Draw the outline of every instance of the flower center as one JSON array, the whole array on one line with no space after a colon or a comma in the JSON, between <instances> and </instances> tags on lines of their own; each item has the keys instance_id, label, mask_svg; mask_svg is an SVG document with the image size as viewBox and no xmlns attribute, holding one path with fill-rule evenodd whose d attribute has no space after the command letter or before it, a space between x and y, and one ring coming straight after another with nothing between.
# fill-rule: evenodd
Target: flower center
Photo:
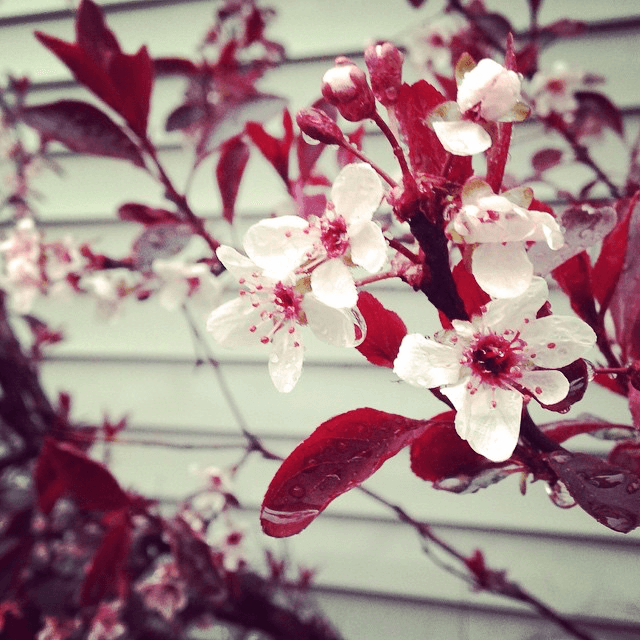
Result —
<instances>
[{"instance_id":1,"label":"flower center","mask_svg":"<svg viewBox=\"0 0 640 640\"><path fill-rule=\"evenodd\" d=\"M349 238L347 232L347 225L345 220L342 216L338 216L333 219L322 218L321 223L321 241L329 258L334 258L339 257L345 254L349 247Z\"/></svg>"},{"instance_id":2,"label":"flower center","mask_svg":"<svg viewBox=\"0 0 640 640\"><path fill-rule=\"evenodd\" d=\"M281 312L286 320L297 319L300 314L303 295L298 294L292 286L283 284L282 282L278 282L273 288L274 302L277 306L281 308Z\"/></svg>"},{"instance_id":3,"label":"flower center","mask_svg":"<svg viewBox=\"0 0 640 640\"><path fill-rule=\"evenodd\" d=\"M513 369L519 365L522 359L520 349L522 341L516 340L510 341L503 337L495 335L488 335L480 337L467 354L472 371L486 381L497 385L500 380L511 374Z\"/></svg>"}]
</instances>

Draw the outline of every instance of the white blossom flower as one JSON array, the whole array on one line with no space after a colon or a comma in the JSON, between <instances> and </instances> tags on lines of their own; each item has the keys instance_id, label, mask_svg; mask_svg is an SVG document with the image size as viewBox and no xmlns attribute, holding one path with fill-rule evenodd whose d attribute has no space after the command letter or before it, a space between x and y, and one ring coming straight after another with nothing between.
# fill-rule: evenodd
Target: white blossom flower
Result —
<instances>
[{"instance_id":1,"label":"white blossom flower","mask_svg":"<svg viewBox=\"0 0 640 640\"><path fill-rule=\"evenodd\" d=\"M533 194L530 188L517 188L497 195L487 183L478 178L472 178L465 184L462 194L462 206L454 215L448 227L448 232L454 241L476 246L472 256L472 272L478 283L492 297L513 297L521 295L528 287L533 276L533 266L527 255L525 242L543 240L554 250L560 248L564 242L561 229L552 215L544 211L528 210Z\"/></svg>"},{"instance_id":2,"label":"white blossom flower","mask_svg":"<svg viewBox=\"0 0 640 640\"><path fill-rule=\"evenodd\" d=\"M158 289L159 303L168 310L174 310L188 300L192 301L196 307L209 310L219 300L222 288L218 278L213 275L208 265L204 263L189 263L179 260L173 260L155 259L152 264L152 270L160 280L160 285Z\"/></svg>"},{"instance_id":3,"label":"white blossom flower","mask_svg":"<svg viewBox=\"0 0 640 640\"><path fill-rule=\"evenodd\" d=\"M357 265L372 273L380 272L387 259L387 247L381 228L372 218L384 194L384 190L379 175L366 163L354 163L345 166L338 175L331 188L331 200L323 217L312 223L311 236L315 240L322 262L311 272L311 288L318 299L327 305L337 308L354 307L357 301L357 292L350 265Z\"/></svg>"},{"instance_id":4,"label":"white blossom flower","mask_svg":"<svg viewBox=\"0 0 640 640\"><path fill-rule=\"evenodd\" d=\"M507 122L524 120L530 111L522 101L521 90L521 77L515 72L507 69L490 58L483 59L475 66L469 57L463 57L456 68L458 83L457 102L446 102L438 106L430 115L429 121L444 148L454 155L467 156L482 152L489 148L492 143L491 136L479 122Z\"/></svg>"},{"instance_id":5,"label":"white blossom flower","mask_svg":"<svg viewBox=\"0 0 640 640\"><path fill-rule=\"evenodd\" d=\"M575 91L584 90L587 84L591 84L598 80L595 76L591 76L583 70L571 68L564 61L555 61L550 69L538 71L531 80L529 89L533 99L536 113L541 117L545 117L553 113L568 115L574 112L578 107L578 102L575 96Z\"/></svg>"},{"instance_id":6,"label":"white blossom flower","mask_svg":"<svg viewBox=\"0 0 640 640\"><path fill-rule=\"evenodd\" d=\"M304 274L300 277L291 272L277 277L231 247L221 246L217 251L218 258L243 287L239 297L224 304L213 311L207 320L207 327L216 341L226 348L235 348L259 344L270 345L269 370L273 383L280 392L289 392L294 388L301 374L303 359L303 340L300 327L307 324L319 338L328 343L339 346L357 346L364 338L365 324L356 309L336 309L323 304L310 291L309 277Z\"/></svg>"},{"instance_id":7,"label":"white blossom flower","mask_svg":"<svg viewBox=\"0 0 640 640\"><path fill-rule=\"evenodd\" d=\"M276 279L294 270L311 272L311 289L319 301L337 309L354 307L357 302L357 291L351 269L355 264L373 274L379 272L387 261L387 248L381 227L371 219L385 193L379 176L367 163L355 163L344 166L331 187L331 199L323 216L306 221L296 216L285 216L264 220L252 226L243 239L243 245L250 259Z\"/></svg>"},{"instance_id":8,"label":"white blossom flower","mask_svg":"<svg viewBox=\"0 0 640 640\"><path fill-rule=\"evenodd\" d=\"M451 400L456 410L455 427L458 434L477 452L493 461L503 461L511 456L518 440L524 395L535 398L544 405L553 405L564 399L569 391L569 380L557 369L572 363L594 345L596 337L591 328L578 318L552 315L536 319L536 313L544 304L548 295L547 283L541 278L535 278L526 292L517 299L490 301L482 315L474 317L470 322L454 320L452 330L438 333L431 339L418 334L410 334L404 338L394 365L394 372L402 379L416 386L427 388L440 387L440 391Z\"/></svg>"}]
</instances>

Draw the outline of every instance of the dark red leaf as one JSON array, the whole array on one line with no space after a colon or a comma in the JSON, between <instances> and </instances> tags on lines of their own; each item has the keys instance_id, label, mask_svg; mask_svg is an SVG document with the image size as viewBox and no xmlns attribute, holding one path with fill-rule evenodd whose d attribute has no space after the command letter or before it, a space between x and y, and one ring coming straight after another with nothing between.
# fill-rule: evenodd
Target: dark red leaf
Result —
<instances>
[{"instance_id":1,"label":"dark red leaf","mask_svg":"<svg viewBox=\"0 0 640 640\"><path fill-rule=\"evenodd\" d=\"M83 0L77 13L76 26L76 43L69 43L40 32L35 34L39 41L60 59L72 72L75 78L122 116L133 131L141 137L145 136L149 110L153 76L152 62L144 46L133 56L122 53L114 34L107 28L100 8L90 0Z\"/></svg>"},{"instance_id":2,"label":"dark red leaf","mask_svg":"<svg viewBox=\"0 0 640 640\"><path fill-rule=\"evenodd\" d=\"M627 251L630 221L638 200L638 193L629 203L622 215L619 222L603 240L601 249L594 267L593 284L594 295L603 309L607 309L618 282L624 264Z\"/></svg>"},{"instance_id":3,"label":"dark red leaf","mask_svg":"<svg viewBox=\"0 0 640 640\"><path fill-rule=\"evenodd\" d=\"M144 161L138 149L125 132L104 113L92 105L79 101L63 100L54 103L25 107L22 112L23 121L37 130L45 139L59 141L74 152L117 158L127 160L140 167L144 166Z\"/></svg>"},{"instance_id":4,"label":"dark red leaf","mask_svg":"<svg viewBox=\"0 0 640 640\"><path fill-rule=\"evenodd\" d=\"M234 217L235 203L243 174L250 156L249 146L239 137L235 137L223 144L219 160L216 169L216 177L221 196L223 207L223 216L229 223L233 222Z\"/></svg>"},{"instance_id":5,"label":"dark red leaf","mask_svg":"<svg viewBox=\"0 0 640 640\"><path fill-rule=\"evenodd\" d=\"M640 523L640 478L635 474L620 466L605 462L600 459L590 455L563 450L549 453L546 457L548 464L567 488L572 497L581 508L603 525L618 532L627 533L636 528Z\"/></svg>"},{"instance_id":6,"label":"dark red leaf","mask_svg":"<svg viewBox=\"0 0 640 640\"><path fill-rule=\"evenodd\" d=\"M640 476L640 443L636 442L623 442L618 444L613 448L608 457L608 461L612 464L622 467Z\"/></svg>"},{"instance_id":7,"label":"dark red leaf","mask_svg":"<svg viewBox=\"0 0 640 640\"><path fill-rule=\"evenodd\" d=\"M279 139L267 133L262 126L256 122L248 122L246 126L246 132L253 142L277 172L287 187L289 187L289 157L293 139L293 131L291 117L287 109L283 116L283 123L285 131L283 138Z\"/></svg>"},{"instance_id":8,"label":"dark red leaf","mask_svg":"<svg viewBox=\"0 0 640 640\"><path fill-rule=\"evenodd\" d=\"M174 256L185 248L192 236L192 231L189 225L183 224L159 224L147 228L134 242L132 250L133 257L137 268L143 271L150 269L154 259L166 259Z\"/></svg>"},{"instance_id":9,"label":"dark red leaf","mask_svg":"<svg viewBox=\"0 0 640 640\"><path fill-rule=\"evenodd\" d=\"M369 477L389 458L396 454L418 436L431 422L422 420L415 420L369 408L361 408L334 417L322 424L286 458L271 482L264 498L261 513L261 525L266 534L275 537L285 537L298 533L308 526L336 497L357 486Z\"/></svg>"},{"instance_id":10,"label":"dark red leaf","mask_svg":"<svg viewBox=\"0 0 640 640\"><path fill-rule=\"evenodd\" d=\"M516 52L516 70L525 77L530 78L535 74L538 69L538 62L539 48L537 43L532 42L526 45Z\"/></svg>"},{"instance_id":11,"label":"dark red leaf","mask_svg":"<svg viewBox=\"0 0 640 640\"><path fill-rule=\"evenodd\" d=\"M588 434L598 438L611 439L612 435L618 438L629 437L634 435L634 428L626 425L611 423L592 415L586 414L574 419L562 420L544 424L539 426L540 430L547 436L556 442L560 444L573 437L584 434Z\"/></svg>"},{"instance_id":12,"label":"dark red leaf","mask_svg":"<svg viewBox=\"0 0 640 640\"><path fill-rule=\"evenodd\" d=\"M589 381L590 372L587 364L584 359L580 358L570 364L558 369L567 379L570 385L568 394L564 399L559 402L552 405L548 405L540 404L548 410L564 413L569 410L571 406L583 398L587 388Z\"/></svg>"},{"instance_id":13,"label":"dark red leaf","mask_svg":"<svg viewBox=\"0 0 640 640\"><path fill-rule=\"evenodd\" d=\"M347 165L358 161L360 159L348 148L342 146L337 149L337 158L338 166L342 168ZM362 150L362 145L365 132L366 131L364 125L359 125L357 129L348 135L347 139L350 144L358 150Z\"/></svg>"},{"instance_id":14,"label":"dark red leaf","mask_svg":"<svg viewBox=\"0 0 640 640\"><path fill-rule=\"evenodd\" d=\"M491 298L488 294L481 289L472 273L468 271L462 260L453 268L452 273L456 288L463 302L466 311L469 316L477 315L481 313L481 308L489 302Z\"/></svg>"},{"instance_id":15,"label":"dark red leaf","mask_svg":"<svg viewBox=\"0 0 640 640\"><path fill-rule=\"evenodd\" d=\"M510 30L506 38L505 65L506 69L518 72L513 33Z\"/></svg>"},{"instance_id":16,"label":"dark red leaf","mask_svg":"<svg viewBox=\"0 0 640 640\"><path fill-rule=\"evenodd\" d=\"M568 296L572 307L579 317L592 326L597 326L597 315L592 288L592 268L589 256L586 252L582 251L554 269L552 275L562 289Z\"/></svg>"},{"instance_id":17,"label":"dark red leaf","mask_svg":"<svg viewBox=\"0 0 640 640\"><path fill-rule=\"evenodd\" d=\"M576 117L579 120L588 116L594 118L602 125L610 128L620 136L624 136L624 124L621 112L618 108L611 100L601 93L595 92L578 91L574 93L579 105Z\"/></svg>"},{"instance_id":18,"label":"dark red leaf","mask_svg":"<svg viewBox=\"0 0 640 640\"><path fill-rule=\"evenodd\" d=\"M197 104L187 103L179 106L168 115L165 125L165 130L169 132L186 129L205 117L206 112L202 106Z\"/></svg>"},{"instance_id":19,"label":"dark red leaf","mask_svg":"<svg viewBox=\"0 0 640 640\"><path fill-rule=\"evenodd\" d=\"M182 221L176 214L164 209L150 207L146 205L138 203L125 203L118 208L118 215L120 219L134 222L142 224L146 226L153 226L159 224L178 223Z\"/></svg>"},{"instance_id":20,"label":"dark red leaf","mask_svg":"<svg viewBox=\"0 0 640 640\"><path fill-rule=\"evenodd\" d=\"M155 76L172 75L183 75L189 77L199 73L199 68L189 59L174 57L168 57L164 58L153 58L153 68Z\"/></svg>"},{"instance_id":21,"label":"dark red leaf","mask_svg":"<svg viewBox=\"0 0 640 640\"><path fill-rule=\"evenodd\" d=\"M371 363L378 366L393 368L402 340L407 332L406 326L398 314L385 308L372 294L364 291L359 293L357 306L366 322L367 330L365 340L356 348Z\"/></svg>"},{"instance_id":22,"label":"dark red leaf","mask_svg":"<svg viewBox=\"0 0 640 640\"><path fill-rule=\"evenodd\" d=\"M560 149L550 148L546 148L537 151L532 157L531 164L536 172L542 172L557 165L562 161L564 154Z\"/></svg>"},{"instance_id":23,"label":"dark red leaf","mask_svg":"<svg viewBox=\"0 0 640 640\"><path fill-rule=\"evenodd\" d=\"M51 509L58 498L65 494L74 499L82 509L101 511L112 511L127 508L130 499L106 467L88 457L71 444L56 441L48 437L40 454L35 477L35 481L39 504L45 513Z\"/></svg>"},{"instance_id":24,"label":"dark red leaf","mask_svg":"<svg viewBox=\"0 0 640 640\"><path fill-rule=\"evenodd\" d=\"M107 596L122 596L126 591L125 567L131 543L131 526L124 512L117 517L112 525L107 531L89 566L81 589L80 600L81 606L94 606Z\"/></svg>"}]
</instances>

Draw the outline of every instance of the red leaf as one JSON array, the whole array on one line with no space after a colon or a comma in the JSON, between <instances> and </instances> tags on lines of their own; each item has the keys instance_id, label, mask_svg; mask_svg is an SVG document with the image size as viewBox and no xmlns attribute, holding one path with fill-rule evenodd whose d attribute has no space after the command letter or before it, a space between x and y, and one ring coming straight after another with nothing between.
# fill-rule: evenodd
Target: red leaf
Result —
<instances>
[{"instance_id":1,"label":"red leaf","mask_svg":"<svg viewBox=\"0 0 640 640\"><path fill-rule=\"evenodd\" d=\"M188 77L195 75L199 72L199 68L189 59L174 57L153 58L153 68L155 76L170 75L183 75Z\"/></svg>"},{"instance_id":2,"label":"red leaf","mask_svg":"<svg viewBox=\"0 0 640 640\"><path fill-rule=\"evenodd\" d=\"M562 450L547 454L546 459L551 468L565 485L577 504L600 523L613 530L624 533L628 533L640 524L640 478L635 474L620 466L609 463L590 455Z\"/></svg>"},{"instance_id":3,"label":"red leaf","mask_svg":"<svg viewBox=\"0 0 640 640\"><path fill-rule=\"evenodd\" d=\"M385 308L372 294L364 291L359 293L357 306L366 322L367 330L365 340L356 348L371 363L378 366L393 368L402 340L407 332L406 326L398 314Z\"/></svg>"},{"instance_id":4,"label":"red leaf","mask_svg":"<svg viewBox=\"0 0 640 640\"><path fill-rule=\"evenodd\" d=\"M251 154L248 146L240 137L236 137L229 140L221 147L221 154L216 169L216 177L221 196L223 207L223 216L229 223L233 223L235 203L239 189L241 179Z\"/></svg>"},{"instance_id":5,"label":"red leaf","mask_svg":"<svg viewBox=\"0 0 640 640\"><path fill-rule=\"evenodd\" d=\"M586 252L582 251L566 261L561 265L552 270L552 274L562 290L568 295L573 309L581 318L591 326L597 326L597 316L591 282L592 268L589 256Z\"/></svg>"},{"instance_id":6,"label":"red leaf","mask_svg":"<svg viewBox=\"0 0 640 640\"><path fill-rule=\"evenodd\" d=\"M595 437L603 437L608 440L609 434L614 434L618 437L629 437L633 435L635 430L629 426L621 424L615 424L591 415L586 414L574 419L557 421L544 424L539 426L540 430L547 436L558 443L562 443L569 439L578 435L589 434Z\"/></svg>"},{"instance_id":7,"label":"red leaf","mask_svg":"<svg viewBox=\"0 0 640 640\"><path fill-rule=\"evenodd\" d=\"M464 304L465 310L470 317L481 313L481 308L488 303L491 299L489 295L481 289L472 273L469 272L462 261L453 268L452 273L456 288Z\"/></svg>"},{"instance_id":8,"label":"red leaf","mask_svg":"<svg viewBox=\"0 0 640 640\"><path fill-rule=\"evenodd\" d=\"M265 534L276 537L286 537L300 532L314 520L336 497L357 486L369 477L390 457L396 454L418 436L429 425L429 421L415 420L369 408L360 408L332 418L321 425L286 458L274 477L266 493L261 510L261 523Z\"/></svg>"},{"instance_id":9,"label":"red leaf","mask_svg":"<svg viewBox=\"0 0 640 640\"><path fill-rule=\"evenodd\" d=\"M141 137L145 136L149 110L153 76L152 62L144 46L134 55L123 54L113 33L107 28L100 8L90 0L82 0L76 16L76 43L69 43L40 32L34 33L39 41L53 53L70 69L77 80L121 115L127 122L131 129Z\"/></svg>"},{"instance_id":10,"label":"red leaf","mask_svg":"<svg viewBox=\"0 0 640 640\"><path fill-rule=\"evenodd\" d=\"M638 201L639 193L630 202L624 215L618 223L603 240L601 249L594 267L593 288L594 295L603 309L607 309L618 282L626 258L630 222L635 207Z\"/></svg>"},{"instance_id":11,"label":"red leaf","mask_svg":"<svg viewBox=\"0 0 640 640\"><path fill-rule=\"evenodd\" d=\"M102 599L110 595L123 595L126 589L125 576L124 572L131 542L130 522L123 512L106 533L90 564L81 589L80 600L81 606L90 606L98 604Z\"/></svg>"},{"instance_id":12,"label":"red leaf","mask_svg":"<svg viewBox=\"0 0 640 640\"><path fill-rule=\"evenodd\" d=\"M45 513L49 512L58 498L65 494L73 498L81 509L101 511L110 511L122 509L128 506L129 499L109 470L103 465L91 459L71 445L48 438L40 454L35 475L35 482L39 505Z\"/></svg>"},{"instance_id":13,"label":"red leaf","mask_svg":"<svg viewBox=\"0 0 640 640\"><path fill-rule=\"evenodd\" d=\"M248 122L246 126L246 132L254 143L280 176L288 188L289 184L289 156L291 147L293 140L293 130L291 117L287 109L283 116L283 124L285 129L285 133L282 139L276 138L267 133L261 125L255 122Z\"/></svg>"},{"instance_id":14,"label":"red leaf","mask_svg":"<svg viewBox=\"0 0 640 640\"><path fill-rule=\"evenodd\" d=\"M640 444L636 442L623 442L618 444L613 448L608 457L608 461L612 464L622 467L640 476Z\"/></svg>"},{"instance_id":15,"label":"red leaf","mask_svg":"<svg viewBox=\"0 0 640 640\"><path fill-rule=\"evenodd\" d=\"M607 268L619 269L615 284L615 288L610 296L609 306L615 327L616 339L622 350L623 361L630 362L640 358L640 295L640 253L637 249L640 245L640 191L631 200L627 216L629 220L619 231L613 230L614 237L605 239L604 251L606 246L608 260L602 263L602 271L597 271L596 278L607 278L606 272ZM620 257L615 257L615 244L616 238L620 241L616 249L625 256L620 268Z\"/></svg>"},{"instance_id":16,"label":"red leaf","mask_svg":"<svg viewBox=\"0 0 640 640\"><path fill-rule=\"evenodd\" d=\"M564 399L554 404L550 405L540 404L548 410L564 413L569 410L571 406L583 398L588 386L590 372L587 364L584 359L580 358L569 364L558 369L567 379L569 383L569 391Z\"/></svg>"},{"instance_id":17,"label":"red leaf","mask_svg":"<svg viewBox=\"0 0 640 640\"><path fill-rule=\"evenodd\" d=\"M514 71L518 72L513 33L510 31L507 36L506 41L507 41L505 55L505 68Z\"/></svg>"},{"instance_id":18,"label":"red leaf","mask_svg":"<svg viewBox=\"0 0 640 640\"><path fill-rule=\"evenodd\" d=\"M132 252L136 267L143 271L150 269L154 260L173 257L185 248L192 236L191 228L185 224L158 224L145 229L134 242Z\"/></svg>"},{"instance_id":19,"label":"red leaf","mask_svg":"<svg viewBox=\"0 0 640 640\"><path fill-rule=\"evenodd\" d=\"M550 148L545 148L537 151L532 157L531 162L532 166L536 172L542 172L557 165L562 161L564 154L560 149Z\"/></svg>"},{"instance_id":20,"label":"red leaf","mask_svg":"<svg viewBox=\"0 0 640 640\"><path fill-rule=\"evenodd\" d=\"M92 105L79 101L63 100L54 103L25 107L22 112L22 118L25 123L39 131L43 138L60 142L75 152L117 158L127 160L140 167L144 167L144 161L138 149L125 132L104 113Z\"/></svg>"},{"instance_id":21,"label":"red leaf","mask_svg":"<svg viewBox=\"0 0 640 640\"><path fill-rule=\"evenodd\" d=\"M573 93L579 105L576 117L579 121L587 116L594 118L602 125L610 128L622 137L624 134L624 124L621 112L615 104L604 95L598 92L593 92L580 91Z\"/></svg>"},{"instance_id":22,"label":"red leaf","mask_svg":"<svg viewBox=\"0 0 640 640\"><path fill-rule=\"evenodd\" d=\"M486 153L487 169L486 181L496 193L500 192L505 169L508 158L512 134L513 122L499 122L492 125L492 144Z\"/></svg>"},{"instance_id":23,"label":"red leaf","mask_svg":"<svg viewBox=\"0 0 640 640\"><path fill-rule=\"evenodd\" d=\"M178 223L182 221L176 214L164 209L154 208L138 203L125 203L118 208L118 215L120 219L134 222L142 224L146 226L153 226L159 224Z\"/></svg>"}]
</instances>

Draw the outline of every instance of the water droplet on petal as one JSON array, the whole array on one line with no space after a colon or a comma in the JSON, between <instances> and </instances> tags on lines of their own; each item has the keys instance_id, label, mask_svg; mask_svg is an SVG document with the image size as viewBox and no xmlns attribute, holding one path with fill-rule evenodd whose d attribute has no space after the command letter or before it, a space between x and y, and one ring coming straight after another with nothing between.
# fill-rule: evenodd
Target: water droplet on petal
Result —
<instances>
[{"instance_id":1,"label":"water droplet on petal","mask_svg":"<svg viewBox=\"0 0 640 640\"><path fill-rule=\"evenodd\" d=\"M312 520L320 511L316 509L307 509L295 511L282 511L274 510L264 507L261 515L262 519L273 524L280 525L294 524L299 523L305 520Z\"/></svg>"},{"instance_id":2,"label":"water droplet on petal","mask_svg":"<svg viewBox=\"0 0 640 640\"><path fill-rule=\"evenodd\" d=\"M323 479L317 486L316 489L323 492L329 492L336 488L340 484L341 480L340 476L336 474L330 474Z\"/></svg>"},{"instance_id":3,"label":"water droplet on petal","mask_svg":"<svg viewBox=\"0 0 640 640\"><path fill-rule=\"evenodd\" d=\"M305 496L306 492L305 488L300 485L294 485L289 489L289 493L292 497L297 498L301 498Z\"/></svg>"}]
</instances>

